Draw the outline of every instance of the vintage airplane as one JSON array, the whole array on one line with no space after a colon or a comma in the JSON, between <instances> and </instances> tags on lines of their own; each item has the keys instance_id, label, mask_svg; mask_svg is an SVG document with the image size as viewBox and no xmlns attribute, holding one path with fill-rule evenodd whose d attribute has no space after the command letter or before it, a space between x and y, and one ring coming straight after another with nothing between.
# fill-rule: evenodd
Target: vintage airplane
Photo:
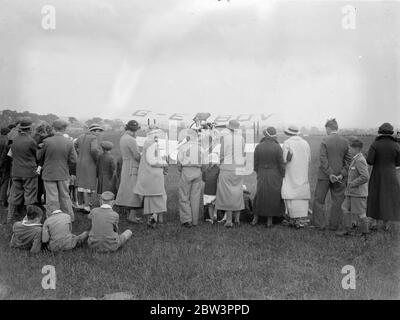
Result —
<instances>
[{"instance_id":1,"label":"vintage airplane","mask_svg":"<svg viewBox=\"0 0 400 320\"><path fill-rule=\"evenodd\" d=\"M196 113L194 116L190 114L175 113L171 114L155 113L149 110L136 110L131 117L139 122L142 128L156 126L164 132L163 137L159 137L158 142L160 146L161 152L164 156L168 155L169 160L175 162L177 157L178 147L188 141L186 137L180 134L185 129L193 129L198 133L200 141L209 133L216 130L220 132L225 128L230 120L236 120L240 122L242 128L246 135L246 143L245 150L246 154L252 154L257 143L260 137L260 123L263 124L275 114L270 114L266 115L262 114L218 115L213 116L207 112ZM139 146L143 146L146 137L138 136L137 141ZM219 152L219 143L213 151ZM243 171L247 174L248 170Z\"/></svg>"}]
</instances>

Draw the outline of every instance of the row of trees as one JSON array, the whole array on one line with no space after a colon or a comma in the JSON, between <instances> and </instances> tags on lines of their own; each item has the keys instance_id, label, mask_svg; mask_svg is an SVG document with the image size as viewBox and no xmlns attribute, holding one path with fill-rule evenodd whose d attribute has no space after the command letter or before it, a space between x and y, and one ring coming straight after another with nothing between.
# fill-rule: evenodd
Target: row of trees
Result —
<instances>
[{"instance_id":1,"label":"row of trees","mask_svg":"<svg viewBox=\"0 0 400 320\"><path fill-rule=\"evenodd\" d=\"M36 123L41 121L45 121L49 123L51 123L55 121L55 120L59 118L57 115L53 114L41 115L35 113L27 112L29 111L19 112L7 109L6 110L0 111L0 127L4 127L8 126L8 125L16 122L18 117L29 117L33 120L32 121Z\"/></svg>"},{"instance_id":2,"label":"row of trees","mask_svg":"<svg viewBox=\"0 0 400 320\"><path fill-rule=\"evenodd\" d=\"M105 129L112 130L121 130L124 126L124 124L122 120L118 119L103 119L99 117L94 117L84 122L84 125L88 127L94 123L99 124L105 127ZM78 125L78 127L81 123L74 117L69 117L68 120L72 125Z\"/></svg>"},{"instance_id":3,"label":"row of trees","mask_svg":"<svg viewBox=\"0 0 400 320\"><path fill-rule=\"evenodd\" d=\"M18 118L23 117L30 117L34 123L38 123L42 121L46 121L48 123L52 123L60 117L54 114L50 114L42 115L30 112L29 111L19 112L7 109L0 112L0 127L5 127L11 124L16 122ZM79 121L76 117L70 116L72 117L68 117L68 121L72 127L78 128L82 128L87 127L94 123L97 123L105 127L106 130L122 130L124 126L123 120L117 119L103 119L99 117L95 117L88 120L84 122Z\"/></svg>"}]
</instances>

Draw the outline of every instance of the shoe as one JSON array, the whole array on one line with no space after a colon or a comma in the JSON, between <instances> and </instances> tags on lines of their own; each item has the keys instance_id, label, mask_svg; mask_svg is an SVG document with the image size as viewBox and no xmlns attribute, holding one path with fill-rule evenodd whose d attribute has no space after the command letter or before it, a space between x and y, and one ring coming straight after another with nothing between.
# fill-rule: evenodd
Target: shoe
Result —
<instances>
[{"instance_id":1,"label":"shoe","mask_svg":"<svg viewBox=\"0 0 400 320\"><path fill-rule=\"evenodd\" d=\"M134 220L128 218L128 220L127 218L128 222L135 224L142 224L144 222L143 219L139 218L135 218ZM152 218L153 220L155 219L153 218Z\"/></svg>"},{"instance_id":2,"label":"shoe","mask_svg":"<svg viewBox=\"0 0 400 320\"><path fill-rule=\"evenodd\" d=\"M148 223L148 227L152 228L153 229L157 228L156 227L157 222L156 221L154 218L150 218L149 222Z\"/></svg>"},{"instance_id":3,"label":"shoe","mask_svg":"<svg viewBox=\"0 0 400 320\"><path fill-rule=\"evenodd\" d=\"M210 223L212 224L215 222L211 219L206 219L205 221Z\"/></svg>"},{"instance_id":4,"label":"shoe","mask_svg":"<svg viewBox=\"0 0 400 320\"><path fill-rule=\"evenodd\" d=\"M84 206L83 209L84 213L90 213L90 210L91 212L90 206Z\"/></svg>"},{"instance_id":5,"label":"shoe","mask_svg":"<svg viewBox=\"0 0 400 320\"><path fill-rule=\"evenodd\" d=\"M224 227L228 228L232 228L233 227L233 223L231 222L226 222L224 225Z\"/></svg>"},{"instance_id":6,"label":"shoe","mask_svg":"<svg viewBox=\"0 0 400 320\"><path fill-rule=\"evenodd\" d=\"M254 226L258 224L258 218L253 218L252 222L251 223L252 226Z\"/></svg>"},{"instance_id":7,"label":"shoe","mask_svg":"<svg viewBox=\"0 0 400 320\"><path fill-rule=\"evenodd\" d=\"M186 222L181 225L187 228L191 228L192 226L193 225L189 222Z\"/></svg>"}]
</instances>

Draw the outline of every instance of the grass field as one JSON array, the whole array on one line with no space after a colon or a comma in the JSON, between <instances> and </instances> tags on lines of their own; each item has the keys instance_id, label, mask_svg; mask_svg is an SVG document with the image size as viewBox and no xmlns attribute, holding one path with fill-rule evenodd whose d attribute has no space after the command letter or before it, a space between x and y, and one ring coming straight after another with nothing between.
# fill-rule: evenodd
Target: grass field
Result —
<instances>
[{"instance_id":1,"label":"grass field","mask_svg":"<svg viewBox=\"0 0 400 320\"><path fill-rule=\"evenodd\" d=\"M279 225L269 230L261 225L253 227L243 223L240 228L226 229L220 225L211 225L204 223L193 229L182 228L179 224L177 208L177 187L178 175L175 167L171 167L166 180L168 199L168 210L166 223L155 230L147 229L145 225L133 226L128 223L125 216L121 214L120 231L131 227L135 236L120 250L112 254L97 254L85 247L69 252L55 254L48 252L32 255L25 251L11 250L8 245L11 232L4 226L0 226L0 299L78 299L82 297L100 298L114 292L128 292L136 299L376 299L400 299L400 256L398 227L387 233L380 231L373 234L365 242L358 238L338 238L331 232L322 232L310 228L297 230ZM41 270L44 265L54 265L57 273L56 290L44 290L41 286L42 277ZM351 265L355 267L357 277L355 290L344 290L341 285L343 275L341 271L344 265ZM316 169L318 165L318 149L321 137L309 137L313 155L311 174L312 189L315 185ZM88 229L91 223L85 216L77 212L77 219L73 227L75 233ZM246 177L246 185L254 191L254 175ZM365 137L368 147L373 138ZM114 136L107 136L108 140L114 140Z\"/></svg>"}]
</instances>

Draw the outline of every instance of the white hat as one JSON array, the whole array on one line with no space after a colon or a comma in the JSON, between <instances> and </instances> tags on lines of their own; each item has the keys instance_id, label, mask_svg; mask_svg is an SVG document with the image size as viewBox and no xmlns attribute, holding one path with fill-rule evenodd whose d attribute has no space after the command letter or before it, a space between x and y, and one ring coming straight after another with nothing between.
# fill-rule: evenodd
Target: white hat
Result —
<instances>
[{"instance_id":1,"label":"white hat","mask_svg":"<svg viewBox=\"0 0 400 320\"><path fill-rule=\"evenodd\" d=\"M297 135L301 132L300 131L298 127L294 125L290 125L289 127L288 125L288 128L284 130L284 132L286 135L295 136L293 135Z\"/></svg>"}]
</instances>

